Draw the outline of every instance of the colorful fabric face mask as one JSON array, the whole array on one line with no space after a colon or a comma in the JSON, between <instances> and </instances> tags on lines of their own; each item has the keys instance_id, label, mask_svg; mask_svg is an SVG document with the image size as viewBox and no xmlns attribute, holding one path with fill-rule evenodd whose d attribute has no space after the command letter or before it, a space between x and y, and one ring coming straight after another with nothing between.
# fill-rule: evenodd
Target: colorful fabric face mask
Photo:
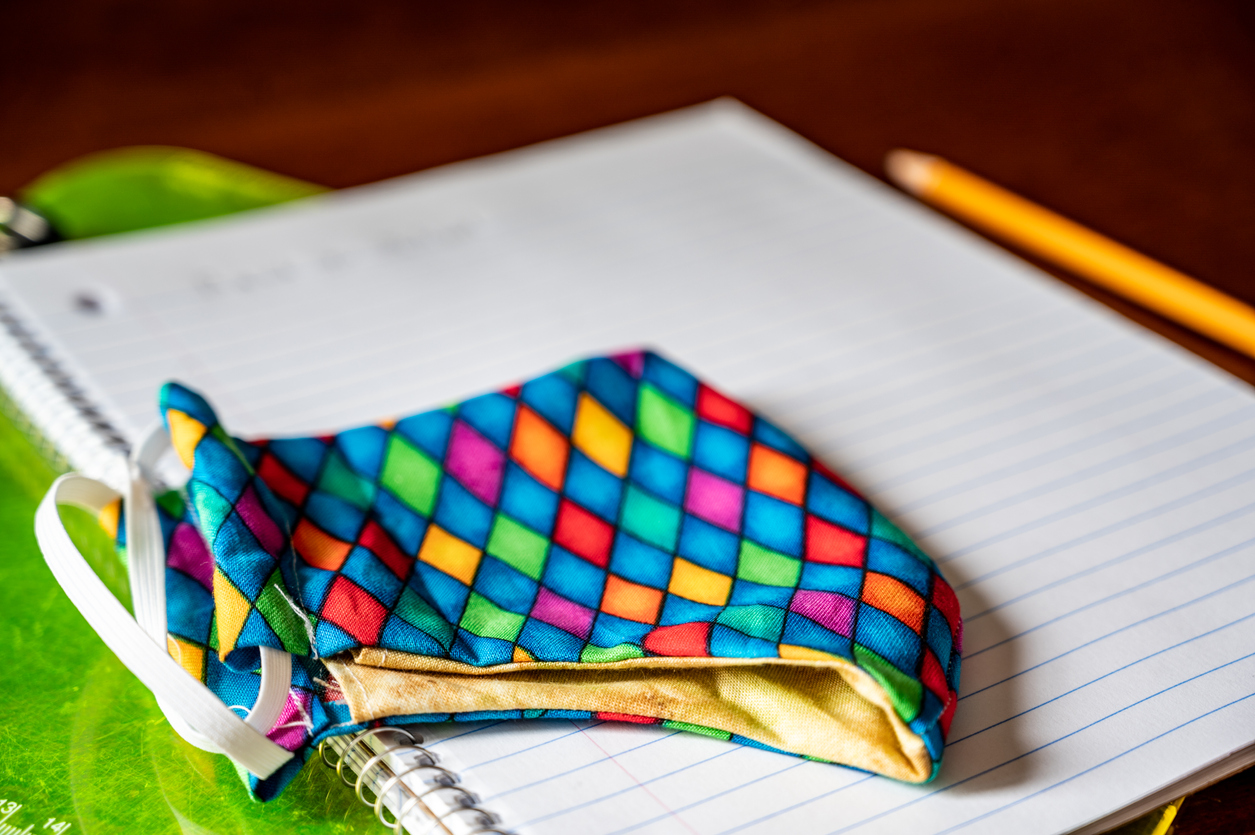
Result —
<instances>
[{"instance_id":1,"label":"colorful fabric face mask","mask_svg":"<svg viewBox=\"0 0 1255 835\"><path fill-rule=\"evenodd\" d=\"M160 404L172 445L192 473L184 493L160 496L154 506L164 548L168 649L180 665L228 705L253 706L249 723L294 756L274 771L249 775L250 790L263 799L282 790L320 739L377 724L495 718L594 718L662 724L922 783L935 775L957 699L961 628L957 599L932 562L903 533L781 430L652 352L589 359L518 385L443 409L327 437L244 441L229 437L204 399L175 383L163 388ZM125 525L115 503L103 516L125 547Z\"/></svg>"}]
</instances>

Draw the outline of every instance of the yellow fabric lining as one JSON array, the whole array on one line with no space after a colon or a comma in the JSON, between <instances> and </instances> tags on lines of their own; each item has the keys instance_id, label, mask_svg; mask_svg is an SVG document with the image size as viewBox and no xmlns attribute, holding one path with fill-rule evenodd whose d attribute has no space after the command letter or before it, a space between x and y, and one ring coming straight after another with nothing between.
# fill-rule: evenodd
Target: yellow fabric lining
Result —
<instances>
[{"instance_id":1,"label":"yellow fabric lining","mask_svg":"<svg viewBox=\"0 0 1255 835\"><path fill-rule=\"evenodd\" d=\"M819 659L638 658L603 664L519 663L482 668L442 659L371 649L356 651L355 658L324 659L343 690L353 721L360 722L405 714L541 709L610 712L671 720L728 731L789 752L849 765L909 782L925 782L931 775L932 763L922 740L897 716L881 687L856 665L835 657Z\"/></svg>"}]
</instances>

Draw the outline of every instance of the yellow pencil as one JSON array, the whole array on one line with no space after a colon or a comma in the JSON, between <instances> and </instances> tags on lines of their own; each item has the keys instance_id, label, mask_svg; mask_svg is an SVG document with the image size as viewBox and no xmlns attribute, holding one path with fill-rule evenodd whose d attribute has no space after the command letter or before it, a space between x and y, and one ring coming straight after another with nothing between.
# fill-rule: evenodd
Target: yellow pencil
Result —
<instances>
[{"instance_id":1,"label":"yellow pencil","mask_svg":"<svg viewBox=\"0 0 1255 835\"><path fill-rule=\"evenodd\" d=\"M1136 303L1255 358L1255 308L974 175L938 157L905 150L897 150L887 154L885 165L889 177L906 191L1040 257L1057 264Z\"/></svg>"}]
</instances>

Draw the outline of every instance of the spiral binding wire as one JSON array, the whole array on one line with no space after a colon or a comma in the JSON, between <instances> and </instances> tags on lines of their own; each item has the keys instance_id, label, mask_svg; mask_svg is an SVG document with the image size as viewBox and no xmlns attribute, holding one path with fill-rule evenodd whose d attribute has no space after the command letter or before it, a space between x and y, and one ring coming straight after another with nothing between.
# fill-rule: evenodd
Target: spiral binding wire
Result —
<instances>
[{"instance_id":1,"label":"spiral binding wire","mask_svg":"<svg viewBox=\"0 0 1255 835\"><path fill-rule=\"evenodd\" d=\"M325 765L334 769L343 783L354 788L358 800L372 808L379 822L398 835L404 830L416 835L439 833L446 835L511 835L508 831L498 828L496 816L478 806L476 797L458 784L458 776L438 765L436 755L424 748L422 735L403 727L383 726L363 731L351 737L333 737L319 744L319 754ZM385 733L408 739L400 744L383 739ZM351 781L345 774L346 767L357 774ZM338 755L334 761L327 759L328 749ZM396 770L392 765L402 762L406 767ZM422 816L422 820L413 820L415 811ZM366 798L365 791L373 792L374 798ZM385 809L393 816L390 821L385 816ZM405 763L405 758L412 758L414 763ZM371 746L373 740L382 750Z\"/></svg>"},{"instance_id":2,"label":"spiral binding wire","mask_svg":"<svg viewBox=\"0 0 1255 835\"><path fill-rule=\"evenodd\" d=\"M21 416L18 423L43 449L54 465L61 469L68 463L94 477L101 478L115 487L125 475L125 460L130 448L126 438L75 380L51 350L22 319L13 305L0 296L0 385L5 391L8 408Z\"/></svg>"}]
</instances>

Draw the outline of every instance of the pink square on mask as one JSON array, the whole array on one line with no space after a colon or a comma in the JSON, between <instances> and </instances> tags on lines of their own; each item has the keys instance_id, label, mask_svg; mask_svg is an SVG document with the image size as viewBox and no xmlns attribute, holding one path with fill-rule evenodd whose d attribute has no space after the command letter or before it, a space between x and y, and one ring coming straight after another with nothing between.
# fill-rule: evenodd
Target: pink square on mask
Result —
<instances>
[{"instance_id":1,"label":"pink square on mask","mask_svg":"<svg viewBox=\"0 0 1255 835\"><path fill-rule=\"evenodd\" d=\"M733 483L693 467L690 473L685 508L689 512L714 524L733 532L739 532L744 498L744 489Z\"/></svg>"},{"instance_id":2,"label":"pink square on mask","mask_svg":"<svg viewBox=\"0 0 1255 835\"><path fill-rule=\"evenodd\" d=\"M591 630L595 614L592 610L556 595L546 589L541 588L536 602L531 613L532 617L575 635L585 640Z\"/></svg>"},{"instance_id":3,"label":"pink square on mask","mask_svg":"<svg viewBox=\"0 0 1255 835\"><path fill-rule=\"evenodd\" d=\"M446 469L473 494L489 505L495 505L501 486L504 471L505 453L465 423L458 421L454 425L445 464Z\"/></svg>"}]
</instances>

